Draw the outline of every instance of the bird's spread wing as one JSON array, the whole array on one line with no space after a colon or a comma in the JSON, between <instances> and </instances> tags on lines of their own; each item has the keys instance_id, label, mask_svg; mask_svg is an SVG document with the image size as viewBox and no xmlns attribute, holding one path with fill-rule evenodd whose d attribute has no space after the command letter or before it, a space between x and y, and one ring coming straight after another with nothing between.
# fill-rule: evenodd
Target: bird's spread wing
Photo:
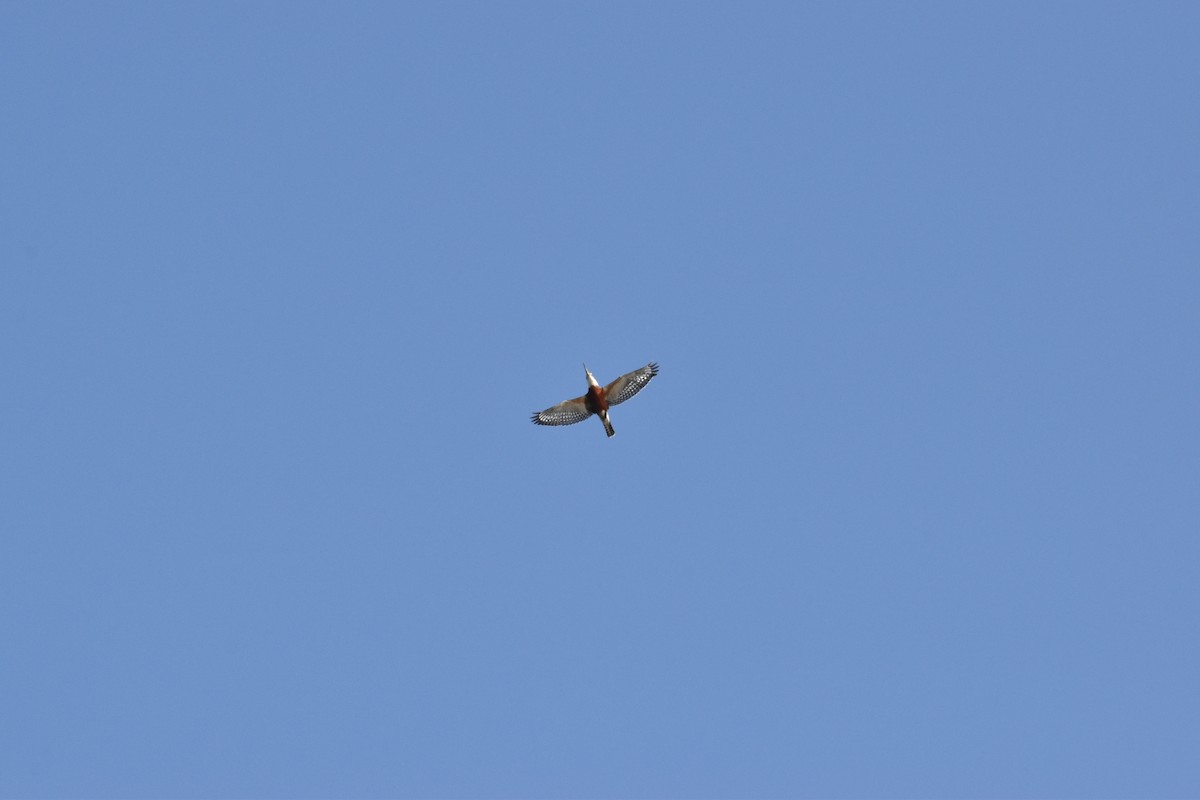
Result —
<instances>
[{"instance_id":1,"label":"bird's spread wing","mask_svg":"<svg viewBox=\"0 0 1200 800\"><path fill-rule=\"evenodd\" d=\"M577 423L591 416L591 412L587 410L585 403L585 397L581 396L561 403L532 415L532 420L535 424L554 426L568 425Z\"/></svg>"},{"instance_id":2,"label":"bird's spread wing","mask_svg":"<svg viewBox=\"0 0 1200 800\"><path fill-rule=\"evenodd\" d=\"M606 396L609 406L617 405L629 399L635 395L654 377L658 374L659 366L655 363L651 363L646 366L617 378L606 387Z\"/></svg>"}]
</instances>

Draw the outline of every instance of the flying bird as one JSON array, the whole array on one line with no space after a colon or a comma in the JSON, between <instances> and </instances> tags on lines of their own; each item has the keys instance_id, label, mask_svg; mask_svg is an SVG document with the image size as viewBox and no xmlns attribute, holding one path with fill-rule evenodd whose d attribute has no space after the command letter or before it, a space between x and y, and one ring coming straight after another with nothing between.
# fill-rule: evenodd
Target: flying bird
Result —
<instances>
[{"instance_id":1,"label":"flying bird","mask_svg":"<svg viewBox=\"0 0 1200 800\"><path fill-rule=\"evenodd\" d=\"M653 362L641 368L623 375L605 386L601 386L584 364L589 389L585 395L563 402L532 415L532 420L535 424L551 426L568 425L583 421L594 414L599 416L609 437L615 434L608 415L609 408L632 398L658 373L658 365Z\"/></svg>"}]
</instances>

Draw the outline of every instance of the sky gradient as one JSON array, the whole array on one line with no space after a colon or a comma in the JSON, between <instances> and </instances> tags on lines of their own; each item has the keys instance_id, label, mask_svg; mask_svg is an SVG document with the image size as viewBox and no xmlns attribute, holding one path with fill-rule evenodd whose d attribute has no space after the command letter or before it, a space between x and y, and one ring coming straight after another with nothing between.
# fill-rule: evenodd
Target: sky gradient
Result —
<instances>
[{"instance_id":1,"label":"sky gradient","mask_svg":"<svg viewBox=\"0 0 1200 800\"><path fill-rule=\"evenodd\" d=\"M0 8L0 798L497 797L1197 797L1200 789L1200 91L1200 7L1192 3L9 3ZM654 360L662 374L613 414L613 439L596 422L539 429L528 415L584 391L584 361L602 382Z\"/></svg>"}]
</instances>

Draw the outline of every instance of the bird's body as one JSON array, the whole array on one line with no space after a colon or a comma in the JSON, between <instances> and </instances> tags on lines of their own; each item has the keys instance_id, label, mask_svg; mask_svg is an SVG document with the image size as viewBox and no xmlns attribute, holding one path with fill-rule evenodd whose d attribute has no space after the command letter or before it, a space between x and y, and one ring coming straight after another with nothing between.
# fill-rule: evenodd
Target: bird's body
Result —
<instances>
[{"instance_id":1,"label":"bird's body","mask_svg":"<svg viewBox=\"0 0 1200 800\"><path fill-rule=\"evenodd\" d=\"M594 414L599 416L609 437L615 434L608 413L610 406L617 405L634 396L658 373L658 364L650 363L644 367L621 376L606 386L601 386L584 364L589 389L585 395L564 402L532 415L532 420L535 424L555 426L575 424Z\"/></svg>"}]
</instances>

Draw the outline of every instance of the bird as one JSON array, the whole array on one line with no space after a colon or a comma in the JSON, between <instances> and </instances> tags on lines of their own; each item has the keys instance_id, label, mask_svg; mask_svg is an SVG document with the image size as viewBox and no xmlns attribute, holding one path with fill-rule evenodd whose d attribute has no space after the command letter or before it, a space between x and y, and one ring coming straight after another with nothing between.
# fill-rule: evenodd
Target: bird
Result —
<instances>
[{"instance_id":1,"label":"bird","mask_svg":"<svg viewBox=\"0 0 1200 800\"><path fill-rule=\"evenodd\" d=\"M582 421L595 414L600 417L608 437L615 435L608 413L609 408L624 402L640 392L659 371L658 363L651 362L645 366L621 376L605 386L601 386L584 364L588 385L587 394L563 402L532 415L532 420L535 424L551 426L571 425Z\"/></svg>"}]
</instances>

